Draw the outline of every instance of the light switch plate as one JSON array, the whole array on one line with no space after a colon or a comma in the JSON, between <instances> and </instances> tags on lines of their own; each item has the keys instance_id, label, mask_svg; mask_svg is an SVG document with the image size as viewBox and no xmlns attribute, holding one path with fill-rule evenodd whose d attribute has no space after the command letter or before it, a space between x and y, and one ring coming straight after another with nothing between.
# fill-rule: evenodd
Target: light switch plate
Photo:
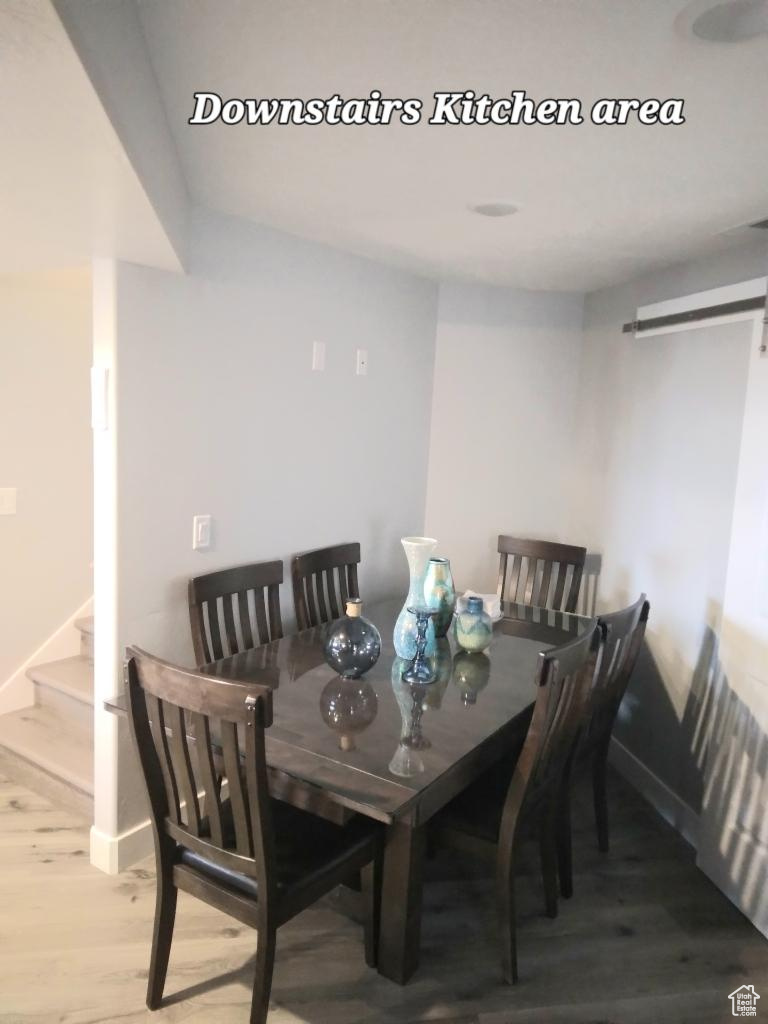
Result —
<instances>
[{"instance_id":1,"label":"light switch plate","mask_svg":"<svg viewBox=\"0 0 768 1024\"><path fill-rule=\"evenodd\" d=\"M193 550L206 550L210 548L211 544L212 520L211 515L197 515L193 517L193 540L192 544Z\"/></svg>"},{"instance_id":2,"label":"light switch plate","mask_svg":"<svg viewBox=\"0 0 768 1024\"><path fill-rule=\"evenodd\" d=\"M0 515L15 515L17 510L17 488L0 488Z\"/></svg>"},{"instance_id":3,"label":"light switch plate","mask_svg":"<svg viewBox=\"0 0 768 1024\"><path fill-rule=\"evenodd\" d=\"M324 342L318 341L313 342L312 363L312 367L313 371L324 371L325 367L326 346Z\"/></svg>"},{"instance_id":4,"label":"light switch plate","mask_svg":"<svg viewBox=\"0 0 768 1024\"><path fill-rule=\"evenodd\" d=\"M356 375L367 375L368 371L368 353L366 349L358 349L356 359Z\"/></svg>"}]
</instances>

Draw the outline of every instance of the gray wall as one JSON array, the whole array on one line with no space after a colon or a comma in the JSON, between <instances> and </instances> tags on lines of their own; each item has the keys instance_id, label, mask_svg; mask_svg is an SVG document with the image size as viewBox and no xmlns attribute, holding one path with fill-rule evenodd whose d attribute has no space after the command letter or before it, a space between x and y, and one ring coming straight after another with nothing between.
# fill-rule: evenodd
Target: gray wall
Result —
<instances>
[{"instance_id":1,"label":"gray wall","mask_svg":"<svg viewBox=\"0 0 768 1024\"><path fill-rule=\"evenodd\" d=\"M426 518L427 532L438 539L440 552L451 557L456 582L462 587L488 592L495 590L498 567L497 535L505 533L564 540L570 536L571 496L577 482L575 436L582 340L582 295L446 283L440 286Z\"/></svg>"},{"instance_id":2,"label":"gray wall","mask_svg":"<svg viewBox=\"0 0 768 1024\"><path fill-rule=\"evenodd\" d=\"M653 605L647 647L615 733L618 739L695 812L701 808L702 769L694 735L698 709L708 683L720 629L745 395L750 324L738 323L644 339L621 334L621 324L634 316L637 306L765 274L768 264L765 244L762 240L712 259L675 268L587 296L585 307L584 348L580 394L580 447L584 458L575 533L602 554L601 606L606 609L627 603L645 589Z\"/></svg>"},{"instance_id":3,"label":"gray wall","mask_svg":"<svg viewBox=\"0 0 768 1024\"><path fill-rule=\"evenodd\" d=\"M223 566L289 556L300 550L356 539L362 544L361 592L367 599L407 589L407 568L399 538L423 531L433 370L437 287L425 280L236 220L201 214L194 223L188 276L124 264L117 266L118 550L117 635L119 649L129 642L180 663L193 664L186 595L188 578ZM192 516L209 512L214 518L214 547L208 552L192 551ZM313 341L326 342L326 371L311 371ZM117 824L122 830L142 813L126 799ZM368 376L355 376L356 348L369 350ZM286 627L293 621L289 579L283 592ZM136 776L130 753L123 748L128 776ZM121 802L131 786L125 774Z\"/></svg>"}]
</instances>

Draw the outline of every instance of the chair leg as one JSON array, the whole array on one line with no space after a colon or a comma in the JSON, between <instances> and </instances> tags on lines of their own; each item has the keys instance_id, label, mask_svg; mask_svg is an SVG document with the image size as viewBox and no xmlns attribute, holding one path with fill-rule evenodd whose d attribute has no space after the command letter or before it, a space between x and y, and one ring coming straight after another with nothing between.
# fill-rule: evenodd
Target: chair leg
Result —
<instances>
[{"instance_id":1,"label":"chair leg","mask_svg":"<svg viewBox=\"0 0 768 1024\"><path fill-rule=\"evenodd\" d=\"M609 835L606 778L608 750L607 746L596 752L593 763L593 789L594 807L599 851L605 852L609 851Z\"/></svg>"},{"instance_id":2,"label":"chair leg","mask_svg":"<svg viewBox=\"0 0 768 1024\"><path fill-rule=\"evenodd\" d=\"M556 824L555 815L552 809L545 809L540 824L540 848L541 864L545 895L545 914L551 918L556 918L558 913L557 900L558 894L557 871Z\"/></svg>"},{"instance_id":3,"label":"chair leg","mask_svg":"<svg viewBox=\"0 0 768 1024\"><path fill-rule=\"evenodd\" d=\"M561 793L558 810L557 837L558 870L561 896L567 899L573 896L572 844L571 813L570 785L565 784Z\"/></svg>"},{"instance_id":4,"label":"chair leg","mask_svg":"<svg viewBox=\"0 0 768 1024\"><path fill-rule=\"evenodd\" d=\"M271 927L258 928L258 933L255 972L250 1020L250 1024L265 1024L267 1017L271 992L276 942L276 930Z\"/></svg>"},{"instance_id":5,"label":"chair leg","mask_svg":"<svg viewBox=\"0 0 768 1024\"><path fill-rule=\"evenodd\" d=\"M498 918L502 951L502 970L505 984L517 984L518 976L516 931L516 914L514 884L514 856L511 852L507 857L500 860L497 876L497 896Z\"/></svg>"},{"instance_id":6,"label":"chair leg","mask_svg":"<svg viewBox=\"0 0 768 1024\"><path fill-rule=\"evenodd\" d=\"M172 940L177 902L177 889L173 882L171 870L164 870L158 864L156 894L156 905L146 1003L149 1009L154 1010L161 1006Z\"/></svg>"},{"instance_id":7,"label":"chair leg","mask_svg":"<svg viewBox=\"0 0 768 1024\"><path fill-rule=\"evenodd\" d=\"M361 888L364 904L364 923L365 957L367 967L376 968L378 964L378 956L382 879L381 881L382 858L378 853L374 860L361 871Z\"/></svg>"}]
</instances>

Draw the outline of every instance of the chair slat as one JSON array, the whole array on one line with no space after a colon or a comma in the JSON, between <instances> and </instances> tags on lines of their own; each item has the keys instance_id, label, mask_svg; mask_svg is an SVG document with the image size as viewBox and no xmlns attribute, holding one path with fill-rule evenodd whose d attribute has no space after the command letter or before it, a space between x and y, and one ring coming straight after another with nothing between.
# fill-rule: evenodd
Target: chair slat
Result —
<instances>
[{"instance_id":1,"label":"chair slat","mask_svg":"<svg viewBox=\"0 0 768 1024\"><path fill-rule=\"evenodd\" d=\"M308 615L308 621L306 625L299 625L300 629L316 625L321 620L318 612L313 583L313 577L309 575L304 582L306 593L306 600L305 605Z\"/></svg>"},{"instance_id":2,"label":"chair slat","mask_svg":"<svg viewBox=\"0 0 768 1024\"><path fill-rule=\"evenodd\" d=\"M510 602L519 602L519 596L518 592L519 586L520 576L522 569L522 556L516 554L513 558L512 568L510 574L510 581L508 593Z\"/></svg>"},{"instance_id":3,"label":"chair slat","mask_svg":"<svg viewBox=\"0 0 768 1024\"><path fill-rule=\"evenodd\" d=\"M152 736L162 775L165 788L170 817L177 824L181 824L179 793L173 767L165 725L163 703L153 694L145 694Z\"/></svg>"},{"instance_id":4,"label":"chair slat","mask_svg":"<svg viewBox=\"0 0 768 1024\"><path fill-rule=\"evenodd\" d=\"M536 558L530 557L527 560L527 568L525 580L525 585L523 591L523 602L528 605L533 603L532 598L533 590L538 566L538 562Z\"/></svg>"},{"instance_id":5,"label":"chair slat","mask_svg":"<svg viewBox=\"0 0 768 1024\"><path fill-rule=\"evenodd\" d=\"M188 830L195 836L200 836L200 812L197 789L187 739L184 709L175 705L163 702L163 709L166 726L170 728L170 746L179 792L185 804Z\"/></svg>"},{"instance_id":6,"label":"chair slat","mask_svg":"<svg viewBox=\"0 0 768 1024\"><path fill-rule=\"evenodd\" d=\"M209 624L211 652L213 660L218 660L224 657L224 653L223 649L218 611L218 599L214 599L213 601L209 602L207 607Z\"/></svg>"},{"instance_id":7,"label":"chair slat","mask_svg":"<svg viewBox=\"0 0 768 1024\"><path fill-rule=\"evenodd\" d=\"M334 576L342 577L343 572L343 568L339 569L335 574L333 566L325 570L324 575L328 599L329 610L331 619L338 619L342 613L339 609L339 603L337 599L337 591Z\"/></svg>"},{"instance_id":8,"label":"chair slat","mask_svg":"<svg viewBox=\"0 0 768 1024\"><path fill-rule=\"evenodd\" d=\"M243 642L243 649L247 650L256 646L251 626L251 621L249 605L249 591L243 590L237 593L239 609L239 618Z\"/></svg>"},{"instance_id":9,"label":"chair slat","mask_svg":"<svg viewBox=\"0 0 768 1024\"><path fill-rule=\"evenodd\" d=\"M238 853L244 856L252 856L252 847L251 830L248 813L248 808L241 775L237 725L233 722L221 721L221 736L223 756L235 831L236 848Z\"/></svg>"},{"instance_id":10,"label":"chair slat","mask_svg":"<svg viewBox=\"0 0 768 1024\"><path fill-rule=\"evenodd\" d=\"M499 570L497 588L497 592L501 600L504 600L505 585L507 569L508 557L506 553L502 553L500 557Z\"/></svg>"},{"instance_id":11,"label":"chair slat","mask_svg":"<svg viewBox=\"0 0 768 1024\"><path fill-rule=\"evenodd\" d=\"M213 755L209 718L201 713L192 713L192 722L196 743L196 755L205 796L205 806L211 840L218 846L223 846L224 842L221 813L221 805L219 785Z\"/></svg>"},{"instance_id":12,"label":"chair slat","mask_svg":"<svg viewBox=\"0 0 768 1024\"><path fill-rule=\"evenodd\" d=\"M283 634L280 601L279 586L273 585L268 588L268 598L269 618L271 626L270 634L270 638L273 642L282 638Z\"/></svg>"},{"instance_id":13,"label":"chair slat","mask_svg":"<svg viewBox=\"0 0 768 1024\"><path fill-rule=\"evenodd\" d=\"M236 595L227 594L222 597L225 631L228 648L228 654L235 654L239 649L239 645L233 607L233 597Z\"/></svg>"},{"instance_id":14,"label":"chair slat","mask_svg":"<svg viewBox=\"0 0 768 1024\"><path fill-rule=\"evenodd\" d=\"M547 560L543 564L543 568L535 604L541 607L547 607L549 595L552 569L552 562Z\"/></svg>"},{"instance_id":15,"label":"chair slat","mask_svg":"<svg viewBox=\"0 0 768 1024\"><path fill-rule=\"evenodd\" d=\"M269 642L269 631L268 627L266 609L263 590L259 590L254 593L254 612L256 624L256 628L259 638L259 643L264 644Z\"/></svg>"},{"instance_id":16,"label":"chair slat","mask_svg":"<svg viewBox=\"0 0 768 1024\"><path fill-rule=\"evenodd\" d=\"M579 595L583 574L583 565L573 565L573 572L564 611L569 612L576 612Z\"/></svg>"},{"instance_id":17,"label":"chair slat","mask_svg":"<svg viewBox=\"0 0 768 1024\"><path fill-rule=\"evenodd\" d=\"M330 618L326 604L324 588L324 580L323 571L319 571L314 574L312 578L316 593L318 608L319 622L327 622Z\"/></svg>"}]
</instances>

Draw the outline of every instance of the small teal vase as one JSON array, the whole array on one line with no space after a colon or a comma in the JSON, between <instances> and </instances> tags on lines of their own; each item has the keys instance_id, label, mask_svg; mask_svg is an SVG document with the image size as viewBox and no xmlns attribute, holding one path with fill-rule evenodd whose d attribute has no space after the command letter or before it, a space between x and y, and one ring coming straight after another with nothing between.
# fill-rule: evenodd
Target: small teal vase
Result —
<instances>
[{"instance_id":1,"label":"small teal vase","mask_svg":"<svg viewBox=\"0 0 768 1024\"><path fill-rule=\"evenodd\" d=\"M490 645L492 637L492 621L489 615L484 611L483 600L479 597L468 597L466 604L466 608L455 616L455 635L458 645L465 651L472 653L482 652Z\"/></svg>"},{"instance_id":2,"label":"small teal vase","mask_svg":"<svg viewBox=\"0 0 768 1024\"><path fill-rule=\"evenodd\" d=\"M454 614L456 603L456 594L449 559L434 556L429 560L424 583L424 598L425 606L435 614L434 622L436 638L441 638L447 635Z\"/></svg>"},{"instance_id":3,"label":"small teal vase","mask_svg":"<svg viewBox=\"0 0 768 1024\"><path fill-rule=\"evenodd\" d=\"M416 657L417 631L416 615L409 611L409 607L423 607L425 575L429 558L437 543L433 538L417 537L406 537L401 540L408 561L410 576L408 595L397 619L392 638L397 656L411 661ZM436 640L434 623L431 616L427 631L425 655L432 656L436 651Z\"/></svg>"}]
</instances>

